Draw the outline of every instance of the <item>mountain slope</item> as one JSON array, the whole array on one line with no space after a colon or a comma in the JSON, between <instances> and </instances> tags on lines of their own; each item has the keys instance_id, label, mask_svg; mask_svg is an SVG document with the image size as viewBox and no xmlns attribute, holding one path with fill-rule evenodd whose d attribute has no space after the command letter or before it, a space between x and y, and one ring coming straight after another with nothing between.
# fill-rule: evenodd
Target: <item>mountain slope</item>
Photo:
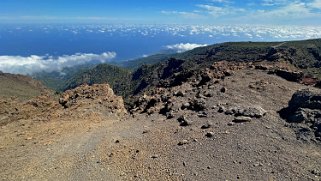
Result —
<instances>
[{"instance_id":1,"label":"mountain slope","mask_svg":"<svg viewBox=\"0 0 321 181\"><path fill-rule=\"evenodd\" d=\"M131 61L115 63L117 66L104 65L95 67L93 65L89 66L83 66L65 69L62 76L60 72L37 74L36 78L41 80L46 85L58 91L62 91L68 89L73 88L83 83L93 84L96 83L109 83L114 89L117 94L122 95L128 95L132 93L138 93L153 82L169 78L179 72L181 78L188 77L200 68L209 66L215 62L222 61L249 62L265 61L274 62L285 62L299 69L311 77L321 78L321 72L320 68L321 64L321 39L294 41L284 42L231 42L211 45L211 46L197 48L193 50L182 53L174 54L159 54ZM178 61L180 65L175 68L171 67L171 63L177 64ZM131 79L130 76L130 71L133 71ZM117 68L118 65L125 68ZM179 81L179 76L176 81Z\"/></svg>"},{"instance_id":2,"label":"mountain slope","mask_svg":"<svg viewBox=\"0 0 321 181\"><path fill-rule=\"evenodd\" d=\"M321 71L320 67L321 61L321 39L316 39L314 40L295 41L287 42L242 42L217 44L205 47L202 47L176 55L166 61L163 61L153 65L145 65L133 72L133 79L136 83L133 92L137 93L149 86L157 86L162 85L166 87L166 84L180 84L180 83L193 75L197 74L200 70L206 67L210 67L213 63L221 61L236 62L260 62L264 61L274 63L282 63L286 64L288 69L302 71L309 77L321 78Z\"/></svg>"},{"instance_id":3,"label":"mountain slope","mask_svg":"<svg viewBox=\"0 0 321 181\"><path fill-rule=\"evenodd\" d=\"M4 73L0 72L0 97L16 97L22 99L28 99L39 95L43 92L49 91L40 83L41 82L35 80L30 77L21 75L17 75L6 73Z\"/></svg>"},{"instance_id":4,"label":"mountain slope","mask_svg":"<svg viewBox=\"0 0 321 181\"><path fill-rule=\"evenodd\" d=\"M290 125L278 115L278 111L288 106L288 102L296 90L310 88L307 86L285 80L265 70L256 69L251 63L227 62L219 62L198 71L208 73L201 80L195 79L200 75L194 74L188 80L177 86L153 87L153 93L144 91L145 95L141 95L138 106L127 115L120 97L114 95L108 85L81 86L73 90L66 91L59 100L51 97L44 97L29 101L25 104L14 103L4 120L11 119L0 130L0 170L0 179L5 180L107 180L172 180L316 180L321 180L321 148L315 140L299 140ZM181 62L172 59L172 63L167 63L164 72L173 72ZM158 75L166 80L166 73ZM321 90L310 87L314 91ZM117 112L124 113L117 116Z\"/></svg>"},{"instance_id":5,"label":"mountain slope","mask_svg":"<svg viewBox=\"0 0 321 181\"><path fill-rule=\"evenodd\" d=\"M130 70L134 70L138 68L143 65L150 65L158 63L166 60L175 55L173 54L157 54L153 55L145 57L132 60L120 62L114 62L115 65L130 69Z\"/></svg>"},{"instance_id":6,"label":"mountain slope","mask_svg":"<svg viewBox=\"0 0 321 181\"><path fill-rule=\"evenodd\" d=\"M74 74L70 79L65 82L64 89L65 90L74 88L82 84L90 84L88 85L96 84L100 84L107 83L111 85L116 94L124 96L128 94L131 87L130 81L129 81L131 77L131 73L127 70L116 66L105 64L101 64L91 68L84 70L80 71Z\"/></svg>"}]
</instances>

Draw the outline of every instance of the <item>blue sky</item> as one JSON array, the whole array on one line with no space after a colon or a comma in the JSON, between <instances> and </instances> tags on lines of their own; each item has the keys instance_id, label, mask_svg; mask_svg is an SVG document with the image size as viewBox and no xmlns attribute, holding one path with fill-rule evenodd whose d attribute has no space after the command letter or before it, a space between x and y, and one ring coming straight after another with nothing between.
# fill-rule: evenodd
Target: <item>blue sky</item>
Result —
<instances>
[{"instance_id":1,"label":"blue sky","mask_svg":"<svg viewBox=\"0 0 321 181\"><path fill-rule=\"evenodd\" d=\"M243 0L150 0L0 0L0 23L122 23L145 24L221 24L260 24L293 25L321 25L321 0L257 0L255 1Z\"/></svg>"}]
</instances>

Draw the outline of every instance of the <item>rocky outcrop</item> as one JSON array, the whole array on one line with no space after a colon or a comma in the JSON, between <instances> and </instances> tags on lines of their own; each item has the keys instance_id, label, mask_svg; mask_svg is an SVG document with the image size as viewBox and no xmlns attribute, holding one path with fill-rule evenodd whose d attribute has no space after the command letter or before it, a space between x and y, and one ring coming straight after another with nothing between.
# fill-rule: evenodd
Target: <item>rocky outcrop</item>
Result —
<instances>
[{"instance_id":1,"label":"rocky outcrop","mask_svg":"<svg viewBox=\"0 0 321 181\"><path fill-rule=\"evenodd\" d=\"M59 103L66 109L78 109L82 107L86 108L87 107L94 107L98 111L105 113L125 113L126 111L122 97L116 96L111 88L108 84L95 84L91 86L87 85L83 85L71 90L64 92L59 99Z\"/></svg>"},{"instance_id":2,"label":"rocky outcrop","mask_svg":"<svg viewBox=\"0 0 321 181\"><path fill-rule=\"evenodd\" d=\"M298 138L308 141L312 140L316 140L321 141L321 93L316 93L307 89L301 90L296 92L292 97L288 104L288 107L281 110L280 113L281 117L285 119L289 123L289 127L291 127L295 129Z\"/></svg>"},{"instance_id":3,"label":"rocky outcrop","mask_svg":"<svg viewBox=\"0 0 321 181\"><path fill-rule=\"evenodd\" d=\"M298 82L302 80L304 76L304 73L300 71L294 71L281 69L277 69L270 72L271 73L276 74L276 75L285 79L289 81Z\"/></svg>"}]
</instances>

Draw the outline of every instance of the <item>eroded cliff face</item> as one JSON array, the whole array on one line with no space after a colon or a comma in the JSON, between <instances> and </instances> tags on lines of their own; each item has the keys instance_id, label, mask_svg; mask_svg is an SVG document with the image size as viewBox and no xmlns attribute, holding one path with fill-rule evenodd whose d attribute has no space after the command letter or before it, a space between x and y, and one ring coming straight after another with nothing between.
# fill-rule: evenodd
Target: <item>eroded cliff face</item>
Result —
<instances>
[{"instance_id":1,"label":"eroded cliff face","mask_svg":"<svg viewBox=\"0 0 321 181\"><path fill-rule=\"evenodd\" d=\"M47 94L30 99L26 101L22 101L16 98L4 98L0 101L1 125L7 124L13 121L26 120L51 121L55 121L58 119L63 120L92 119L89 115L97 114L111 119L115 119L126 114L126 111L122 97L116 96L108 84L96 84L91 86L83 85L71 90L69 90L63 93L60 98L52 94Z\"/></svg>"}]
</instances>

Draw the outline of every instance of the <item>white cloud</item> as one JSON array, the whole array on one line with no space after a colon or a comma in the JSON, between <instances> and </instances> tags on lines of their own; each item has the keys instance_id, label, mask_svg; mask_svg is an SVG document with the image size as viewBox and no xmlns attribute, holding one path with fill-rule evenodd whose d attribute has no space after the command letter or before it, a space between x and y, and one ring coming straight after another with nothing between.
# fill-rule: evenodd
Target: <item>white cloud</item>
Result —
<instances>
[{"instance_id":1,"label":"white cloud","mask_svg":"<svg viewBox=\"0 0 321 181\"><path fill-rule=\"evenodd\" d=\"M218 3L230 3L230 1L228 0L211 0L211 2Z\"/></svg>"},{"instance_id":2,"label":"white cloud","mask_svg":"<svg viewBox=\"0 0 321 181\"><path fill-rule=\"evenodd\" d=\"M161 11L162 14L167 15L178 15L184 18L191 19L197 19L202 17L201 15L195 12L191 12L177 11Z\"/></svg>"},{"instance_id":3,"label":"white cloud","mask_svg":"<svg viewBox=\"0 0 321 181\"><path fill-rule=\"evenodd\" d=\"M209 14L215 17L218 17L227 15L231 15L238 14L242 12L245 12L245 10L241 8L232 7L228 6L217 6L205 4L200 4L196 6L204 10L204 12Z\"/></svg>"},{"instance_id":4,"label":"white cloud","mask_svg":"<svg viewBox=\"0 0 321 181\"><path fill-rule=\"evenodd\" d=\"M207 44L193 44L189 43L183 44L185 43L179 43L181 44L167 45L166 47L167 49L176 51L178 53L184 52L190 50L191 50L195 48L200 47L207 46Z\"/></svg>"},{"instance_id":5,"label":"white cloud","mask_svg":"<svg viewBox=\"0 0 321 181\"><path fill-rule=\"evenodd\" d=\"M308 4L311 8L320 9L321 9L321 0L313 0L312 2Z\"/></svg>"},{"instance_id":6,"label":"white cloud","mask_svg":"<svg viewBox=\"0 0 321 181\"><path fill-rule=\"evenodd\" d=\"M65 55L57 57L47 56L41 56L33 55L28 57L16 56L0 56L0 71L8 73L21 74L32 74L38 72L45 71L49 72L62 70L65 67L72 67L77 65L81 65L87 63L97 62L102 63L107 62L116 57L116 52L104 52L106 53L99 54L83 53L79 53L72 55Z\"/></svg>"},{"instance_id":7,"label":"white cloud","mask_svg":"<svg viewBox=\"0 0 321 181\"><path fill-rule=\"evenodd\" d=\"M267 11L267 15L269 16L284 17L299 17L303 15L310 14L310 12L308 8L306 7L305 3L297 2L293 3L291 3L287 5L280 8L269 11Z\"/></svg>"},{"instance_id":8,"label":"white cloud","mask_svg":"<svg viewBox=\"0 0 321 181\"><path fill-rule=\"evenodd\" d=\"M284 5L288 3L288 0L263 0L261 4L264 6L275 6Z\"/></svg>"},{"instance_id":9,"label":"white cloud","mask_svg":"<svg viewBox=\"0 0 321 181\"><path fill-rule=\"evenodd\" d=\"M196 9L189 12L182 12L172 11L173 13L171 15L184 17L183 14L189 15L193 14L194 22L198 19L197 23L202 22L222 24L276 24L309 25L320 25L321 12L321 0L296 0L292 1L288 0L259 0L259 1L241 5L232 1L226 0L207 0L208 3L198 4L195 5Z\"/></svg>"},{"instance_id":10,"label":"white cloud","mask_svg":"<svg viewBox=\"0 0 321 181\"><path fill-rule=\"evenodd\" d=\"M248 14L239 18L240 21L244 20L250 22L257 22L273 24L291 24L300 23L315 22L318 20L317 19L321 18L321 14L314 12L311 10L311 6L306 3L298 1L295 1L272 9L266 10L258 10L254 12Z\"/></svg>"}]
</instances>

